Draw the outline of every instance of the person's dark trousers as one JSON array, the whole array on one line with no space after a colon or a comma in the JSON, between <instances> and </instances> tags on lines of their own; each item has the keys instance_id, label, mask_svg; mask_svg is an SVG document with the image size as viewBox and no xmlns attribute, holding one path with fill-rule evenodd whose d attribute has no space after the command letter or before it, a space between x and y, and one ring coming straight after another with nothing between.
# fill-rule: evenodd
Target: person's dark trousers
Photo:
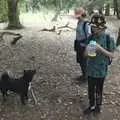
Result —
<instances>
[{"instance_id":1,"label":"person's dark trousers","mask_svg":"<svg viewBox=\"0 0 120 120\"><path fill-rule=\"evenodd\" d=\"M79 45L79 46L76 51L77 62L79 63L81 68L83 78L84 77L86 77L86 69L87 63L87 59L84 55L85 47L83 47Z\"/></svg>"},{"instance_id":2,"label":"person's dark trousers","mask_svg":"<svg viewBox=\"0 0 120 120\"><path fill-rule=\"evenodd\" d=\"M86 77L87 72L86 74L86 68L87 62L86 58L82 57L81 58L79 62L81 69L83 78L87 78Z\"/></svg>"},{"instance_id":3,"label":"person's dark trousers","mask_svg":"<svg viewBox=\"0 0 120 120\"><path fill-rule=\"evenodd\" d=\"M88 77L88 92L89 102L90 106L94 106L99 107L102 105L102 100L103 86L105 77L101 77L97 78L93 77Z\"/></svg>"}]
</instances>

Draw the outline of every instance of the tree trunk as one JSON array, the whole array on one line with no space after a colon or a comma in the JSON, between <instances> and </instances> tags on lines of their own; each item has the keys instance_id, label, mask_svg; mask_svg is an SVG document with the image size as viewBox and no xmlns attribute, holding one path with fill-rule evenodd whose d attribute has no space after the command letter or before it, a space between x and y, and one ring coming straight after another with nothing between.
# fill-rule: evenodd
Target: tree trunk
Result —
<instances>
[{"instance_id":1,"label":"tree trunk","mask_svg":"<svg viewBox=\"0 0 120 120\"><path fill-rule=\"evenodd\" d=\"M120 44L120 27L119 29L118 36L116 44L118 47Z\"/></svg>"},{"instance_id":2,"label":"tree trunk","mask_svg":"<svg viewBox=\"0 0 120 120\"><path fill-rule=\"evenodd\" d=\"M115 0L113 0L113 8L114 10L113 15L116 15L115 3Z\"/></svg>"},{"instance_id":3,"label":"tree trunk","mask_svg":"<svg viewBox=\"0 0 120 120\"><path fill-rule=\"evenodd\" d=\"M99 14L103 15L103 8L101 6L99 9Z\"/></svg>"},{"instance_id":4,"label":"tree trunk","mask_svg":"<svg viewBox=\"0 0 120 120\"><path fill-rule=\"evenodd\" d=\"M29 12L29 6L27 1L25 4L26 12Z\"/></svg>"},{"instance_id":5,"label":"tree trunk","mask_svg":"<svg viewBox=\"0 0 120 120\"><path fill-rule=\"evenodd\" d=\"M52 20L53 21L57 21L57 19L60 13L61 9L60 6L61 8L60 3L60 1L58 0L54 0L54 4L56 8L56 12Z\"/></svg>"},{"instance_id":6,"label":"tree trunk","mask_svg":"<svg viewBox=\"0 0 120 120\"><path fill-rule=\"evenodd\" d=\"M120 12L118 2L118 0L114 0L114 7L116 8L114 8L116 12L117 18L120 19Z\"/></svg>"},{"instance_id":7,"label":"tree trunk","mask_svg":"<svg viewBox=\"0 0 120 120\"><path fill-rule=\"evenodd\" d=\"M93 11L94 7L92 6L94 6L91 2L88 6L87 4L87 10L89 15L91 16L93 13Z\"/></svg>"},{"instance_id":8,"label":"tree trunk","mask_svg":"<svg viewBox=\"0 0 120 120\"><path fill-rule=\"evenodd\" d=\"M59 7L61 11L63 8L63 1L61 0L59 2Z\"/></svg>"},{"instance_id":9,"label":"tree trunk","mask_svg":"<svg viewBox=\"0 0 120 120\"><path fill-rule=\"evenodd\" d=\"M116 12L114 7L114 10L113 15L116 15Z\"/></svg>"},{"instance_id":10,"label":"tree trunk","mask_svg":"<svg viewBox=\"0 0 120 120\"><path fill-rule=\"evenodd\" d=\"M19 0L7 0L8 4L8 21L9 19L8 29L21 29L23 27L20 23L19 17L18 4Z\"/></svg>"},{"instance_id":11,"label":"tree trunk","mask_svg":"<svg viewBox=\"0 0 120 120\"><path fill-rule=\"evenodd\" d=\"M110 14L110 4L108 3L105 7L105 16L109 16Z\"/></svg>"},{"instance_id":12,"label":"tree trunk","mask_svg":"<svg viewBox=\"0 0 120 120\"><path fill-rule=\"evenodd\" d=\"M60 13L60 10L57 10L53 18L52 17L52 21L57 21L57 19Z\"/></svg>"}]
</instances>

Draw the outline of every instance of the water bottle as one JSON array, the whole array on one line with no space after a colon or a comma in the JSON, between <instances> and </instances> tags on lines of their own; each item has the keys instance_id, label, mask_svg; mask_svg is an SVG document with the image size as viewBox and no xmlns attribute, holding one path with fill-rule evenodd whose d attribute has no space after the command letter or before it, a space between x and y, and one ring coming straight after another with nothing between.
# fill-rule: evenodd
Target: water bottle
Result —
<instances>
[{"instance_id":1,"label":"water bottle","mask_svg":"<svg viewBox=\"0 0 120 120\"><path fill-rule=\"evenodd\" d=\"M93 57L97 56L96 55L96 41L90 41L90 43L88 45L88 56Z\"/></svg>"}]
</instances>

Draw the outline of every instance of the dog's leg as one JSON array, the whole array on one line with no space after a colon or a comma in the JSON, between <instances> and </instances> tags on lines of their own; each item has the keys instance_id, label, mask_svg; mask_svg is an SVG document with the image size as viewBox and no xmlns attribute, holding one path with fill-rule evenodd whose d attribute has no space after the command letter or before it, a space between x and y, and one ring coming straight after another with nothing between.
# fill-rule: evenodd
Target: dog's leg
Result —
<instances>
[{"instance_id":1,"label":"dog's leg","mask_svg":"<svg viewBox=\"0 0 120 120\"><path fill-rule=\"evenodd\" d=\"M5 90L1 89L2 94L3 98L3 102L6 101L7 91L8 90L3 89Z\"/></svg>"},{"instance_id":2,"label":"dog's leg","mask_svg":"<svg viewBox=\"0 0 120 120\"><path fill-rule=\"evenodd\" d=\"M28 100L28 94L26 93L25 95L25 99Z\"/></svg>"},{"instance_id":3,"label":"dog's leg","mask_svg":"<svg viewBox=\"0 0 120 120\"><path fill-rule=\"evenodd\" d=\"M9 96L6 90L5 95L8 96Z\"/></svg>"},{"instance_id":4,"label":"dog's leg","mask_svg":"<svg viewBox=\"0 0 120 120\"><path fill-rule=\"evenodd\" d=\"M24 94L21 94L20 96L21 102L24 106L25 104L25 98Z\"/></svg>"},{"instance_id":5,"label":"dog's leg","mask_svg":"<svg viewBox=\"0 0 120 120\"><path fill-rule=\"evenodd\" d=\"M26 100L28 100L28 89L25 89L24 94Z\"/></svg>"}]
</instances>

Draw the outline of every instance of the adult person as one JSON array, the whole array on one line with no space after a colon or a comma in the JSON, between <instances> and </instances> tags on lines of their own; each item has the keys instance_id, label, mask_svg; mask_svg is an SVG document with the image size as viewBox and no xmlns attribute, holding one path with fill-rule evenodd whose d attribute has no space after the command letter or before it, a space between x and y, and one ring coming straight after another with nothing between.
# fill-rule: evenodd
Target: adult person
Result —
<instances>
[{"instance_id":1,"label":"adult person","mask_svg":"<svg viewBox=\"0 0 120 120\"><path fill-rule=\"evenodd\" d=\"M76 52L76 57L77 61L79 64L81 68L82 72L82 76L79 77L82 79L86 79L86 58L84 56L85 47L84 45L87 39L90 35L91 33L91 29L89 23L85 20L86 14L84 9L82 8L76 8L75 11L75 17L78 21L76 31L76 39L74 43L74 48Z\"/></svg>"}]
</instances>

